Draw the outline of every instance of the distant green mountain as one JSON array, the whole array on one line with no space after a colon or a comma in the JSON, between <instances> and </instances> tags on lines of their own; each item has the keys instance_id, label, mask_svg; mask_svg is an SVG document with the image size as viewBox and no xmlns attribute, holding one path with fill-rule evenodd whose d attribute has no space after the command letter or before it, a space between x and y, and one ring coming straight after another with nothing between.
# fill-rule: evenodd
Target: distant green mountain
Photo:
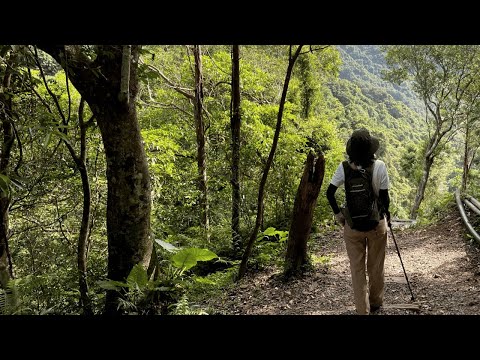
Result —
<instances>
[{"instance_id":1,"label":"distant green mountain","mask_svg":"<svg viewBox=\"0 0 480 360\"><path fill-rule=\"evenodd\" d=\"M341 128L348 132L360 126L364 126L389 139L393 137L395 141L404 142L408 140L418 144L425 131L425 126L422 116L422 106L420 100L410 87L404 84L400 86L391 83L381 78L381 73L386 67L384 55L376 45L343 45L337 47L341 55L342 63L339 80L330 84L330 89L334 97L340 101L344 109L343 113L337 118L337 122Z\"/></svg>"},{"instance_id":2,"label":"distant green mountain","mask_svg":"<svg viewBox=\"0 0 480 360\"><path fill-rule=\"evenodd\" d=\"M393 213L400 217L407 217L415 187L412 177L409 175L418 164L414 163L415 154L410 154L411 149L418 149L425 138L426 129L422 114L422 103L410 87L406 85L399 86L382 79L381 73L386 67L384 55L376 45L343 45L338 47L342 60L339 79L329 84L330 91L334 98L341 103L335 119L340 131L340 137L346 140L353 130L360 127L367 127L372 134L380 139L380 149L375 154L387 164L392 185L391 196Z\"/></svg>"},{"instance_id":3,"label":"distant green mountain","mask_svg":"<svg viewBox=\"0 0 480 360\"><path fill-rule=\"evenodd\" d=\"M421 115L423 111L423 106L421 101L411 88L404 84L400 86L386 81L381 78L381 71L387 68L384 56L377 45L341 45L337 47L341 55L343 64L339 77L353 82L361 88L364 93L372 92L372 88L376 92L381 89L386 93L390 95L396 100L402 102Z\"/></svg>"}]
</instances>

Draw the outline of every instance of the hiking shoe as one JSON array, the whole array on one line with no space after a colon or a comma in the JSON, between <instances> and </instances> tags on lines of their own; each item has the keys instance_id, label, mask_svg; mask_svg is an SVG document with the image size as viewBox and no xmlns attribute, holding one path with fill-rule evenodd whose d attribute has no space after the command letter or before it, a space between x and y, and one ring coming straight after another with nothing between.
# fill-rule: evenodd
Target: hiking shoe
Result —
<instances>
[{"instance_id":1,"label":"hiking shoe","mask_svg":"<svg viewBox=\"0 0 480 360\"><path fill-rule=\"evenodd\" d=\"M374 313L378 311L382 306L383 305L371 305L370 308L370 313Z\"/></svg>"}]
</instances>

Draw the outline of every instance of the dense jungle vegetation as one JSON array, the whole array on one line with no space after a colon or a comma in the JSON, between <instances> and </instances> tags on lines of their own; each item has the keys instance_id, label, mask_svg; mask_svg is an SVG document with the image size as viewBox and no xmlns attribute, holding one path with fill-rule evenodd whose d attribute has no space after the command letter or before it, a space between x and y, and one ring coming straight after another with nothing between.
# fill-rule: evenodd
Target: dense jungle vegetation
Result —
<instances>
[{"instance_id":1,"label":"dense jungle vegetation","mask_svg":"<svg viewBox=\"0 0 480 360\"><path fill-rule=\"evenodd\" d=\"M390 46L356 45L329 46L229 45L67 46L1 45L0 50L0 119L2 123L0 165L0 311L5 314L208 314L210 310L197 306L201 299L221 292L242 276L241 263L248 270L284 263L295 198L309 152L325 159L324 175L310 230L316 234L337 226L324 193L334 171L345 156L345 143L352 131L363 126L381 140L377 157L386 163L391 181L391 211L393 218L416 219L419 224L435 221L437 213L452 201L456 187L474 195L479 193L479 141L480 46L394 45Z\"/></svg>"}]
</instances>

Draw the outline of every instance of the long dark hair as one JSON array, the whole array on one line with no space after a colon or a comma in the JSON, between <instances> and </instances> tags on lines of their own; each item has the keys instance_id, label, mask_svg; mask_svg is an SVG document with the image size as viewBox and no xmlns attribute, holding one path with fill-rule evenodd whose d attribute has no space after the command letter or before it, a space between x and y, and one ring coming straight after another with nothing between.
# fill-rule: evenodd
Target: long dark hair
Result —
<instances>
[{"instance_id":1,"label":"long dark hair","mask_svg":"<svg viewBox=\"0 0 480 360\"><path fill-rule=\"evenodd\" d=\"M367 130L367 134L360 134L358 130L357 133L352 135L351 139L347 142L347 153L349 157L349 161L353 163L358 166L359 165L365 168L369 166L373 163L375 159L375 155L372 151L372 141Z\"/></svg>"},{"instance_id":2,"label":"long dark hair","mask_svg":"<svg viewBox=\"0 0 480 360\"><path fill-rule=\"evenodd\" d=\"M368 154L362 153L364 154L353 154L349 155L349 161L354 163L354 164L358 166L359 164L362 168L366 168L373 164L373 161L374 163L376 157L375 154Z\"/></svg>"}]
</instances>

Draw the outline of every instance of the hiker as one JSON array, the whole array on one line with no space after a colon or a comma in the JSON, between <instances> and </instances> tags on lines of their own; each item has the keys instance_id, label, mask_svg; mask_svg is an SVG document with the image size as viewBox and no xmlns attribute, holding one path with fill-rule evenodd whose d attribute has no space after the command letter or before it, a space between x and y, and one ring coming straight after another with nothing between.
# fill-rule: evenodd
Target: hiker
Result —
<instances>
[{"instance_id":1,"label":"hiker","mask_svg":"<svg viewBox=\"0 0 480 360\"><path fill-rule=\"evenodd\" d=\"M376 159L375 153L379 147L379 140L371 135L366 128L354 130L346 145L347 161L343 161L338 167L332 178L326 193L327 198L334 213L336 221L343 226L343 234L350 265L356 312L360 314L368 314L377 311L383 305L384 291L384 265L387 237L387 223L390 223L389 202L389 179L386 167L383 161ZM343 183L345 187L346 206L340 209L335 198L335 192ZM368 292L366 273L368 271Z\"/></svg>"}]
</instances>

